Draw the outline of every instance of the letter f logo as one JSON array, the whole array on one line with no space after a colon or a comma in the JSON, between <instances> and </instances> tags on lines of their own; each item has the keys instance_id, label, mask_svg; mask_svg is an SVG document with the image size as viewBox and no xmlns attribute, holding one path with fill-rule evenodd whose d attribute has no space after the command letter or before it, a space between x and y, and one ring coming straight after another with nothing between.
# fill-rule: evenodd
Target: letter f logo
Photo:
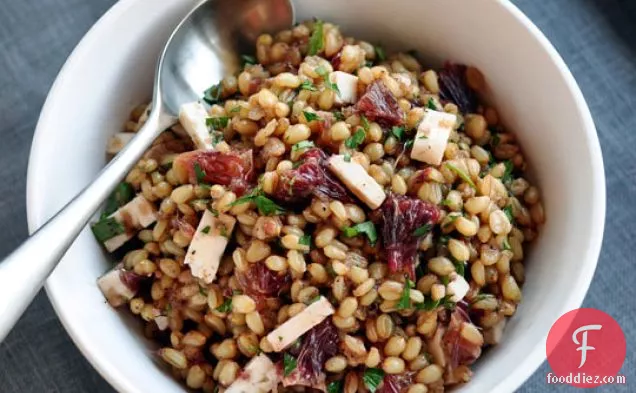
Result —
<instances>
[{"instance_id":1,"label":"letter f logo","mask_svg":"<svg viewBox=\"0 0 636 393\"><path fill-rule=\"evenodd\" d=\"M581 362L578 368L582 368L586 361L586 355L588 350L595 350L595 348L587 345L588 331L591 330L601 330L603 326L599 324L597 325L588 325L582 326L577 329L573 332L572 339L575 344L580 345L576 350L581 352ZM577 335L582 332L582 338L581 342L577 339Z\"/></svg>"}]
</instances>

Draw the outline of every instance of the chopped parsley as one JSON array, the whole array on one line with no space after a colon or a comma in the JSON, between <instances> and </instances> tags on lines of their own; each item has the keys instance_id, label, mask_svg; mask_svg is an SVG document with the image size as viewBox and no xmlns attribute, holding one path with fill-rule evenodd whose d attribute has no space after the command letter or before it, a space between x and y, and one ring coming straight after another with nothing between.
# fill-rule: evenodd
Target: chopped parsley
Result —
<instances>
[{"instance_id":1,"label":"chopped parsley","mask_svg":"<svg viewBox=\"0 0 636 393\"><path fill-rule=\"evenodd\" d=\"M285 213L285 209L276 204L275 202L264 196L261 188L257 186L251 193L240 198L229 205L233 206L245 203L254 202L260 214L268 216L273 215L280 215Z\"/></svg>"},{"instance_id":2,"label":"chopped parsley","mask_svg":"<svg viewBox=\"0 0 636 393\"><path fill-rule=\"evenodd\" d=\"M384 373L382 369L376 368L368 368L364 370L363 378L363 382L366 387L370 393L375 393L378 387L384 378Z\"/></svg>"},{"instance_id":3,"label":"chopped parsley","mask_svg":"<svg viewBox=\"0 0 636 393\"><path fill-rule=\"evenodd\" d=\"M209 234L211 228L208 224L208 226L206 226L200 231L205 234Z\"/></svg>"},{"instance_id":4,"label":"chopped parsley","mask_svg":"<svg viewBox=\"0 0 636 393\"><path fill-rule=\"evenodd\" d=\"M351 149L355 149L363 142L364 142L366 135L363 129L362 128L358 128L356 132L350 137L346 139L345 144L346 147Z\"/></svg>"},{"instance_id":5,"label":"chopped parsley","mask_svg":"<svg viewBox=\"0 0 636 393\"><path fill-rule=\"evenodd\" d=\"M506 215L511 223L514 223L514 218L513 214L512 207L511 205L507 205L502 209L503 211Z\"/></svg>"},{"instance_id":6,"label":"chopped parsley","mask_svg":"<svg viewBox=\"0 0 636 393\"><path fill-rule=\"evenodd\" d=\"M286 377L288 376L296 369L297 365L297 361L293 356L288 353L286 353L285 352L283 361L284 365L284 376Z\"/></svg>"},{"instance_id":7,"label":"chopped parsley","mask_svg":"<svg viewBox=\"0 0 636 393\"><path fill-rule=\"evenodd\" d=\"M107 201L103 212L101 217L105 218L109 216L113 213L120 207L124 205L134 198L134 190L131 184L125 182L121 182L115 189L109 197Z\"/></svg>"},{"instance_id":8,"label":"chopped parsley","mask_svg":"<svg viewBox=\"0 0 636 393\"><path fill-rule=\"evenodd\" d=\"M364 130L367 131L370 129L370 124L366 116L362 115L360 119L361 124Z\"/></svg>"},{"instance_id":9,"label":"chopped parsley","mask_svg":"<svg viewBox=\"0 0 636 393\"><path fill-rule=\"evenodd\" d=\"M309 304L312 304L320 300L321 296L322 295L318 295L314 297L315 298L310 299Z\"/></svg>"},{"instance_id":10,"label":"chopped parsley","mask_svg":"<svg viewBox=\"0 0 636 393\"><path fill-rule=\"evenodd\" d=\"M458 261L454 259L453 260L453 264L454 262L456 272L463 277L465 276L465 266L466 266L464 262Z\"/></svg>"},{"instance_id":11,"label":"chopped parsley","mask_svg":"<svg viewBox=\"0 0 636 393\"><path fill-rule=\"evenodd\" d=\"M386 54L385 49L380 46L374 46L374 49L376 57L378 61L385 61L387 57Z\"/></svg>"},{"instance_id":12,"label":"chopped parsley","mask_svg":"<svg viewBox=\"0 0 636 393\"><path fill-rule=\"evenodd\" d=\"M102 243L112 238L121 234L125 233L125 229L123 224L111 217L104 217L97 222L92 225L91 228L92 231L97 240Z\"/></svg>"},{"instance_id":13,"label":"chopped parsley","mask_svg":"<svg viewBox=\"0 0 636 393\"><path fill-rule=\"evenodd\" d=\"M215 208L208 207L208 210L214 215L212 216L218 217L219 215L219 214L218 210L214 209Z\"/></svg>"},{"instance_id":14,"label":"chopped parsley","mask_svg":"<svg viewBox=\"0 0 636 393\"><path fill-rule=\"evenodd\" d=\"M325 83L326 87L334 91L340 96L340 92L338 87L336 83L332 83L329 79L329 73L327 69L323 66L318 66L320 67L315 68L315 72L321 77L322 77Z\"/></svg>"},{"instance_id":15,"label":"chopped parsley","mask_svg":"<svg viewBox=\"0 0 636 393\"><path fill-rule=\"evenodd\" d=\"M315 120L322 121L322 118L317 114L312 112L304 111L303 110L303 114L305 118L308 122L314 121Z\"/></svg>"},{"instance_id":16,"label":"chopped parsley","mask_svg":"<svg viewBox=\"0 0 636 393\"><path fill-rule=\"evenodd\" d=\"M311 148L315 146L314 142L312 141L305 140L297 143L292 146L292 152L295 152L302 149Z\"/></svg>"},{"instance_id":17,"label":"chopped parsley","mask_svg":"<svg viewBox=\"0 0 636 393\"><path fill-rule=\"evenodd\" d=\"M239 105L237 105L233 107L230 111L230 113L239 113L241 109L241 106Z\"/></svg>"},{"instance_id":18,"label":"chopped parsley","mask_svg":"<svg viewBox=\"0 0 636 393\"><path fill-rule=\"evenodd\" d=\"M410 306L410 291L414 286L413 282L408 278L406 278L403 291L396 306L397 310L401 310L408 309Z\"/></svg>"},{"instance_id":19,"label":"chopped parsley","mask_svg":"<svg viewBox=\"0 0 636 393\"><path fill-rule=\"evenodd\" d=\"M410 139L406 141L404 145L404 149L407 150L413 147L414 143L414 139Z\"/></svg>"},{"instance_id":20,"label":"chopped parsley","mask_svg":"<svg viewBox=\"0 0 636 393\"><path fill-rule=\"evenodd\" d=\"M253 65L257 64L257 61L255 57L251 55L241 55L241 59L242 65L243 68L248 65Z\"/></svg>"},{"instance_id":21,"label":"chopped parsley","mask_svg":"<svg viewBox=\"0 0 636 393\"><path fill-rule=\"evenodd\" d=\"M504 238L502 245L503 250L512 250L511 245L510 245L508 237Z\"/></svg>"},{"instance_id":22,"label":"chopped parsley","mask_svg":"<svg viewBox=\"0 0 636 393\"><path fill-rule=\"evenodd\" d=\"M336 120L341 121L345 120L345 118L344 114L340 111L335 111L337 112L333 112L333 114Z\"/></svg>"},{"instance_id":23,"label":"chopped parsley","mask_svg":"<svg viewBox=\"0 0 636 393\"><path fill-rule=\"evenodd\" d=\"M422 236L426 235L432 228L432 225L427 223L423 225L418 228L413 232L413 236L419 237Z\"/></svg>"},{"instance_id":24,"label":"chopped parsley","mask_svg":"<svg viewBox=\"0 0 636 393\"><path fill-rule=\"evenodd\" d=\"M317 19L314 24L314 29L311 36L309 40L309 44L308 55L311 56L317 55L323 48L323 21Z\"/></svg>"},{"instance_id":25,"label":"chopped parsley","mask_svg":"<svg viewBox=\"0 0 636 393\"><path fill-rule=\"evenodd\" d=\"M449 162L446 162L445 165L448 169L454 172L464 181L472 188L477 191L477 187L468 174L458 167L453 164Z\"/></svg>"},{"instance_id":26,"label":"chopped parsley","mask_svg":"<svg viewBox=\"0 0 636 393\"><path fill-rule=\"evenodd\" d=\"M506 160L504 163L505 170L501 178L501 181L505 184L512 182L513 178L512 173L514 169L514 165L511 160Z\"/></svg>"},{"instance_id":27,"label":"chopped parsley","mask_svg":"<svg viewBox=\"0 0 636 393\"><path fill-rule=\"evenodd\" d=\"M206 90L204 92L203 100L207 103L211 105L215 104L219 102L220 102L222 94L222 87L221 83L214 85L209 88Z\"/></svg>"},{"instance_id":28,"label":"chopped parsley","mask_svg":"<svg viewBox=\"0 0 636 393\"><path fill-rule=\"evenodd\" d=\"M427 108L432 110L436 110L437 108L437 106L434 99L431 97L429 97L427 101Z\"/></svg>"},{"instance_id":29,"label":"chopped parsley","mask_svg":"<svg viewBox=\"0 0 636 393\"><path fill-rule=\"evenodd\" d=\"M217 311L222 313L226 313L232 310L232 298L228 298L224 300L223 304L222 304L216 308Z\"/></svg>"},{"instance_id":30,"label":"chopped parsley","mask_svg":"<svg viewBox=\"0 0 636 393\"><path fill-rule=\"evenodd\" d=\"M449 283L449 277L447 276L442 276L440 279L441 283L445 286L447 286Z\"/></svg>"},{"instance_id":31,"label":"chopped parsley","mask_svg":"<svg viewBox=\"0 0 636 393\"><path fill-rule=\"evenodd\" d=\"M376 229L374 223L371 221L365 221L367 222L360 223L350 227L346 227L342 228L343 235L346 237L354 237L363 234L367 237L371 245L374 245L377 241L378 237Z\"/></svg>"},{"instance_id":32,"label":"chopped parsley","mask_svg":"<svg viewBox=\"0 0 636 393\"><path fill-rule=\"evenodd\" d=\"M391 134L399 141L402 141L404 137L405 129L403 126L393 126L391 130Z\"/></svg>"},{"instance_id":33,"label":"chopped parsley","mask_svg":"<svg viewBox=\"0 0 636 393\"><path fill-rule=\"evenodd\" d=\"M312 92L318 91L317 87L310 81L308 80L304 80L299 87L299 89L303 90L314 91Z\"/></svg>"},{"instance_id":34,"label":"chopped parsley","mask_svg":"<svg viewBox=\"0 0 636 393\"><path fill-rule=\"evenodd\" d=\"M327 386L327 393L341 393L342 389L342 380L337 380L330 382Z\"/></svg>"},{"instance_id":35,"label":"chopped parsley","mask_svg":"<svg viewBox=\"0 0 636 393\"><path fill-rule=\"evenodd\" d=\"M349 153L345 153L344 156L344 161L347 162L351 162L351 155Z\"/></svg>"},{"instance_id":36,"label":"chopped parsley","mask_svg":"<svg viewBox=\"0 0 636 393\"><path fill-rule=\"evenodd\" d=\"M434 301L431 297L426 297L424 303L418 303L415 305L416 309L421 310L428 311L432 311L436 309L441 305L447 309L452 310L455 308L456 304L450 300L450 296L446 295L444 298Z\"/></svg>"},{"instance_id":37,"label":"chopped parsley","mask_svg":"<svg viewBox=\"0 0 636 393\"><path fill-rule=\"evenodd\" d=\"M220 130L226 128L229 122L229 117L225 116L220 116L222 117L211 117L206 119L206 125L212 129L213 130Z\"/></svg>"},{"instance_id":38,"label":"chopped parsley","mask_svg":"<svg viewBox=\"0 0 636 393\"><path fill-rule=\"evenodd\" d=\"M309 246L311 245L311 235L305 235L299 238L299 244Z\"/></svg>"},{"instance_id":39,"label":"chopped parsley","mask_svg":"<svg viewBox=\"0 0 636 393\"><path fill-rule=\"evenodd\" d=\"M204 180L206 176L206 172L202 169L198 162L195 162L194 165L194 169L196 177L197 183L202 184L200 183L204 183Z\"/></svg>"},{"instance_id":40,"label":"chopped parsley","mask_svg":"<svg viewBox=\"0 0 636 393\"><path fill-rule=\"evenodd\" d=\"M500 142L500 138L499 134L493 131L491 139L491 145L494 147L498 146Z\"/></svg>"}]
</instances>

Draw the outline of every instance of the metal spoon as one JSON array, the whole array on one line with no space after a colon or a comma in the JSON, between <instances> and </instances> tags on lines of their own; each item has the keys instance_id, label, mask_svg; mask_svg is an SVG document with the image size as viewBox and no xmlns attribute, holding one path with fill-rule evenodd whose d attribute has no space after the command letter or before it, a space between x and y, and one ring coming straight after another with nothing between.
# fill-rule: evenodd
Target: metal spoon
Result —
<instances>
[{"instance_id":1,"label":"metal spoon","mask_svg":"<svg viewBox=\"0 0 636 393\"><path fill-rule=\"evenodd\" d=\"M159 59L156 73L152 109L147 121L132 141L104 168L94 181L82 191L0 264L0 342L4 339L72 243L103 202L126 174L136 163L158 135L175 122L182 104L198 100L206 89L221 80L223 76L237 71L239 64L239 53L250 53L250 46L261 33L271 32L290 27L293 21L293 10L288 0L207 0L196 6L177 27L168 41Z\"/></svg>"}]
</instances>

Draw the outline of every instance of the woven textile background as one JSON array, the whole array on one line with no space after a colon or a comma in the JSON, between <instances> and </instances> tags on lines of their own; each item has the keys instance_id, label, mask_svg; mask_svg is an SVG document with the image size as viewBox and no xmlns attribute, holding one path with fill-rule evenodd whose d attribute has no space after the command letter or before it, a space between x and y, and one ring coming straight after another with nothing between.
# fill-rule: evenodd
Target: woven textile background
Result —
<instances>
[{"instance_id":1,"label":"woven textile background","mask_svg":"<svg viewBox=\"0 0 636 393\"><path fill-rule=\"evenodd\" d=\"M627 377L627 386L603 387L601 391L636 392L636 309L636 265L636 135L636 8L636 0L514 0L554 44L567 63L581 87L594 116L603 151L607 180L607 224L601 258L584 306L600 308L618 320L627 335L628 356L621 372ZM46 95L65 59L91 25L113 4L116 0L0 0L0 158L0 256L5 256L27 236L25 201L25 184L28 155L35 124ZM0 347L0 393L82 392L102 393L114 391L87 363L64 331L44 293L40 293L18 325ZM545 364L521 387L520 392L575 392L575 388L547 385L544 379L550 368Z\"/></svg>"}]
</instances>

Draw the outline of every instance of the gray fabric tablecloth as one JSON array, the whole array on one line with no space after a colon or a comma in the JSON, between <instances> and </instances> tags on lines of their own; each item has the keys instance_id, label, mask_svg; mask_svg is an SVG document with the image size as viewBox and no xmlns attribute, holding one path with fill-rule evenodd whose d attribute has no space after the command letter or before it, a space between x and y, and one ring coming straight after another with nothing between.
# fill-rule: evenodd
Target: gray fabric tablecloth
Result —
<instances>
[{"instance_id":1,"label":"gray fabric tablecloth","mask_svg":"<svg viewBox=\"0 0 636 393\"><path fill-rule=\"evenodd\" d=\"M607 222L601 258L584 306L602 309L618 320L627 335L628 353L622 372L627 378L627 385L603 387L603 391L636 391L636 331L634 274L636 226L636 101L636 0L515 0L516 4L534 21L553 43L564 58L581 87L594 116L602 146L607 178ZM6 255L27 236L25 205L25 183L28 154L35 123L47 93L65 59L90 26L113 4L116 0L3 0L0 9L0 154L2 160L0 167L0 256ZM0 347L0 393L51 392L110 392L114 391L86 362L64 331L44 293L40 293L18 325ZM520 388L521 392L576 391L572 387L548 385L544 379L550 368L545 364Z\"/></svg>"}]
</instances>

